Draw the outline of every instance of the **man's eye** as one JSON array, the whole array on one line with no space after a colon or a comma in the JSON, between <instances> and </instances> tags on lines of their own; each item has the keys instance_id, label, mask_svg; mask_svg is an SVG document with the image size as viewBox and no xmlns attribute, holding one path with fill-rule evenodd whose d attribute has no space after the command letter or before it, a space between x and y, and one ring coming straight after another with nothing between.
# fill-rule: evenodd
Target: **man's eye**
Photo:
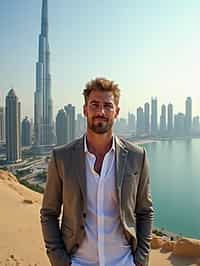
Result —
<instances>
[{"instance_id":1,"label":"man's eye","mask_svg":"<svg viewBox=\"0 0 200 266\"><path fill-rule=\"evenodd\" d=\"M99 104L97 103L91 103L91 106L94 107L98 108Z\"/></svg>"},{"instance_id":2,"label":"man's eye","mask_svg":"<svg viewBox=\"0 0 200 266\"><path fill-rule=\"evenodd\" d=\"M105 109L112 110L113 109L113 105L111 104L105 104L104 107Z\"/></svg>"}]
</instances>

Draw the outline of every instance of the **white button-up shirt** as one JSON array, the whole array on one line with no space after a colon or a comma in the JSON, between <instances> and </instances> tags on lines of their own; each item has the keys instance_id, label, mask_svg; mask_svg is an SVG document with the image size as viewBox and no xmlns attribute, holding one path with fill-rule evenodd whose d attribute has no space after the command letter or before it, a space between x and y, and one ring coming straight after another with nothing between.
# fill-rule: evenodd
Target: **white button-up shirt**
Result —
<instances>
[{"instance_id":1,"label":"white button-up shirt","mask_svg":"<svg viewBox=\"0 0 200 266\"><path fill-rule=\"evenodd\" d=\"M133 257L131 247L128 243L123 233L122 226L120 222L119 209L116 195L115 182L115 151L114 136L111 149L106 154L103 161L100 175L96 172L94 168L96 157L88 151L87 145L85 136L84 147L85 151L87 190L87 215L85 225L86 236L78 250L72 257L72 266L134 266Z\"/></svg>"}]
</instances>

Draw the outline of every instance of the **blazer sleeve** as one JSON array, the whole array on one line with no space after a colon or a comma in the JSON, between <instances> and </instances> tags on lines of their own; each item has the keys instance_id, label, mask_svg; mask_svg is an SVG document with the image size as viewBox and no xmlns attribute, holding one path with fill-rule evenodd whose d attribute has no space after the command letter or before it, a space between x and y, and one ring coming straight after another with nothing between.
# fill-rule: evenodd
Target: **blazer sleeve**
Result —
<instances>
[{"instance_id":1,"label":"blazer sleeve","mask_svg":"<svg viewBox=\"0 0 200 266\"><path fill-rule=\"evenodd\" d=\"M41 223L43 236L48 256L52 266L63 266L70 262L70 258L65 248L64 244L62 240L61 232L59 224L59 217L61 212L62 200L62 180L58 172L55 155L55 151L53 151L51 159L48 166L48 176L42 204L42 207L40 211Z\"/></svg>"},{"instance_id":2,"label":"blazer sleeve","mask_svg":"<svg viewBox=\"0 0 200 266\"><path fill-rule=\"evenodd\" d=\"M144 266L148 265L149 254L150 250L150 244L152 236L153 213L152 198L151 199L150 184L150 179L148 162L146 153L145 148L143 154L143 159L140 178L137 192L136 209L136 226L137 240L138 242L135 255L135 261L139 263Z\"/></svg>"}]
</instances>

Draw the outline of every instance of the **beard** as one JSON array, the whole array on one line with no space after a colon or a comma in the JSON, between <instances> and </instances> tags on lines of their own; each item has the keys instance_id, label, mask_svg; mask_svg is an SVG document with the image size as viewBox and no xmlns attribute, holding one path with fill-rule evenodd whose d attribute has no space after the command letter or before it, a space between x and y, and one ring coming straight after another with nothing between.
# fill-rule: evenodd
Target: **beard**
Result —
<instances>
[{"instance_id":1,"label":"beard","mask_svg":"<svg viewBox=\"0 0 200 266\"><path fill-rule=\"evenodd\" d=\"M104 134L108 132L112 129L114 121L115 120L110 120L110 122L107 118L99 117L94 117L92 118L87 120L87 124L88 128L94 132L94 133L99 134ZM98 118L100 118L103 120L101 121L96 121L94 120Z\"/></svg>"}]
</instances>

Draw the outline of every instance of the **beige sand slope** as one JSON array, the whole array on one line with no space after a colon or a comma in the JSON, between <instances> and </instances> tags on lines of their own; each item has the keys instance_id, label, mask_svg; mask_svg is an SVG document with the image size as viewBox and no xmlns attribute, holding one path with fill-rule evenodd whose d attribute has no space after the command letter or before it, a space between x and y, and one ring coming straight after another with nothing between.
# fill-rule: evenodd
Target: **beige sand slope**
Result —
<instances>
[{"instance_id":1,"label":"beige sand slope","mask_svg":"<svg viewBox=\"0 0 200 266\"><path fill-rule=\"evenodd\" d=\"M38 265L45 266L50 265L47 258L42 237L39 219L39 212L42 196L39 194L28 189L17 182L16 178L7 172L0 170L0 208L1 212L0 223L0 265L13 266L34 266ZM171 265L182 266L197 265L194 259L180 258L174 257L169 253L163 253L158 249L156 250L152 250L150 260L150 266L166 266Z\"/></svg>"},{"instance_id":2,"label":"beige sand slope","mask_svg":"<svg viewBox=\"0 0 200 266\"><path fill-rule=\"evenodd\" d=\"M0 265L12 266L17 265L31 266L40 265L45 266L49 265L48 260L46 256L41 233L39 219L39 211L41 199L41 195L30 190L19 184L13 176L9 176L0 172L0 208L1 212L0 225ZM25 203L24 200L29 200L33 202L33 204Z\"/></svg>"}]
</instances>

